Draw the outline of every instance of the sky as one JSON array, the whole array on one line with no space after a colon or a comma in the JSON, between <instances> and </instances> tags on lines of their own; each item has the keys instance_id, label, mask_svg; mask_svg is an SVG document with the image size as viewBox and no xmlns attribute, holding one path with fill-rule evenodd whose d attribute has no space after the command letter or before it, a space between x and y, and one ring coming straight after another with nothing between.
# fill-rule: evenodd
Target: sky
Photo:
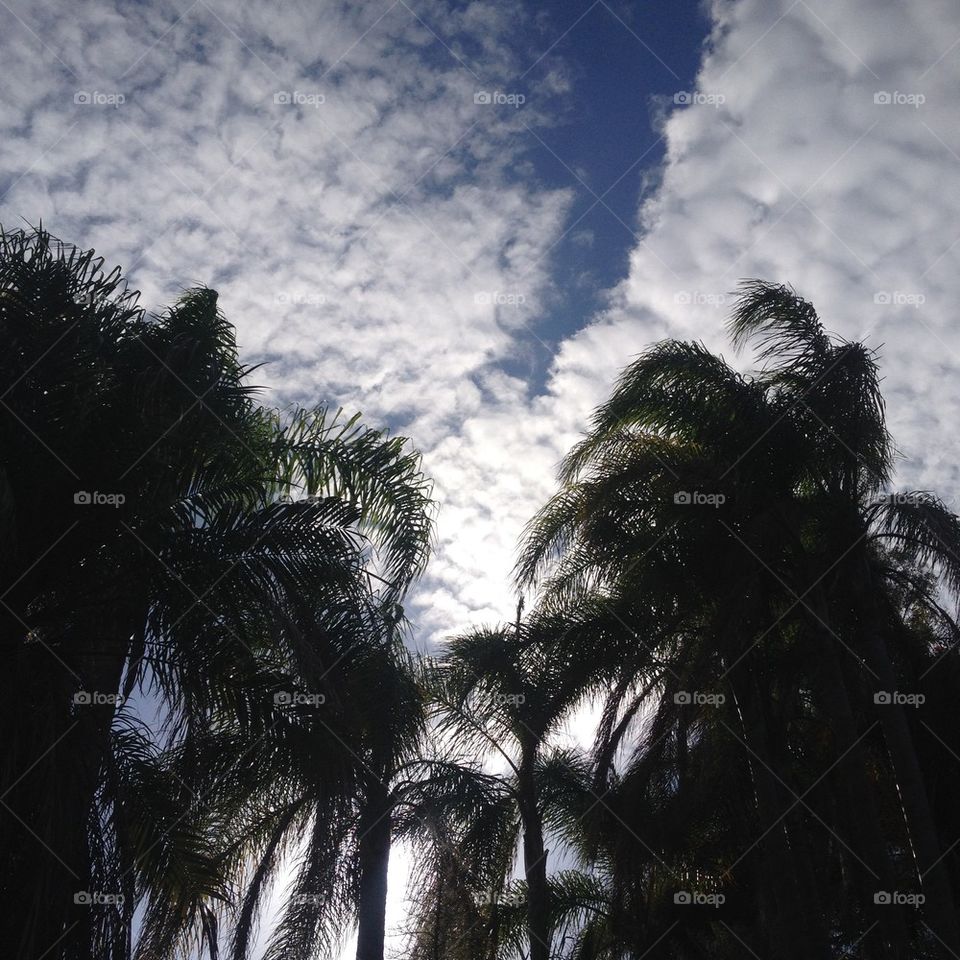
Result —
<instances>
[{"instance_id":1,"label":"sky","mask_svg":"<svg viewBox=\"0 0 960 960\"><path fill-rule=\"evenodd\" d=\"M751 357L733 357L723 327L737 283L748 276L792 284L817 306L830 331L880 349L890 426L902 454L897 485L936 490L957 506L960 403L960 112L960 7L952 0L718 0L708 3L405 0L235 4L217 0L113 4L98 0L70 9L49 0L5 0L0 108L0 222L8 229L33 222L120 265L148 308L165 306L191 283L215 287L248 363L269 362L254 374L270 404L333 404L412 438L434 483L438 509L436 557L407 611L421 649L469 626L509 617L516 601L509 575L522 525L553 488L554 470L625 363L660 338L698 339L746 368Z\"/></svg>"}]
</instances>

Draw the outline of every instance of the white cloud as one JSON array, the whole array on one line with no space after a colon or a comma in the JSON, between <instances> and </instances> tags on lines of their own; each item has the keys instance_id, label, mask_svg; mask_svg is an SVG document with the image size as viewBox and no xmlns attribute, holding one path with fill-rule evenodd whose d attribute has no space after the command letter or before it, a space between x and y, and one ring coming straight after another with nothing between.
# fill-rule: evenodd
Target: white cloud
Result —
<instances>
[{"instance_id":1,"label":"white cloud","mask_svg":"<svg viewBox=\"0 0 960 960\"><path fill-rule=\"evenodd\" d=\"M478 591L470 561L481 549L498 558L480 612L510 615L510 593L500 574L523 522L545 494L544 471L568 447L571 434L585 425L589 409L605 396L618 369L650 343L665 336L696 338L731 356L723 324L738 280L752 276L793 284L818 307L830 330L850 339L864 336L881 351L890 426L904 455L899 480L956 498L958 491L956 424L960 415L960 330L954 317L960 294L960 119L954 106L960 80L960 9L948 3L888 4L743 0L713 5L715 28L696 88L725 102L667 109L664 131L668 152L661 185L641 209L644 232L608 311L559 346L545 395L522 403L511 393L467 422L460 434L474 442L447 442L432 454L442 476L455 469L460 482L448 495L465 521L451 530L434 573L461 602L443 610L438 618L475 616L467 590ZM894 103L874 103L877 93L889 93ZM918 94L926 98L918 107L903 98Z\"/></svg>"},{"instance_id":2,"label":"white cloud","mask_svg":"<svg viewBox=\"0 0 960 960\"><path fill-rule=\"evenodd\" d=\"M333 1L285 8L281 17L270 4L234 5L205 1L182 9L162 4L126 10L101 2L68 19L54 3L20 4L0 46L12 84L0 118L5 147L0 158L1 219L8 228L24 217L119 262L150 308L170 302L182 286L202 281L220 289L222 308L236 324L245 359L270 359L257 376L286 400L333 402L410 431L437 473L445 461L433 454L496 395L504 402L506 382L491 375L499 361L529 349L527 327L540 321L551 291L548 251L562 229L571 194L525 179L519 131L552 118L551 98L567 89L558 70L520 90L510 79L543 51L527 56L515 38L523 15L496 3L389 5L375 11ZM473 536L471 522L463 537L482 551L495 535ZM488 566L505 566L509 557L490 553ZM450 472L464 487L478 479ZM474 102L480 90L494 102Z\"/></svg>"}]
</instances>

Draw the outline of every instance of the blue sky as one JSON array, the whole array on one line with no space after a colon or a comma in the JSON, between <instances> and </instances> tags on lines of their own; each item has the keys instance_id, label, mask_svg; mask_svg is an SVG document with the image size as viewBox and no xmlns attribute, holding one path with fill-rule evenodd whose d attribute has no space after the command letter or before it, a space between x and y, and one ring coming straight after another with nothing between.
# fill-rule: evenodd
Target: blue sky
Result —
<instances>
[{"instance_id":1,"label":"blue sky","mask_svg":"<svg viewBox=\"0 0 960 960\"><path fill-rule=\"evenodd\" d=\"M545 39L556 33L547 49L550 53L523 72L533 79L552 63L550 54L561 58L571 77L571 91L557 99L554 125L527 132L530 160L541 181L555 188L568 187L576 192L563 235L552 251L559 294L536 331L550 346L579 327L602 307L607 294L626 274L630 249L639 241L637 215L642 194L654 188L665 148L657 120L664 100L671 101L676 92L691 89L699 64L701 47L710 25L701 3L680 0L674 4L589 2L529 5L529 9L543 13ZM533 350L527 372L535 389L548 368L551 350Z\"/></svg>"},{"instance_id":2,"label":"blue sky","mask_svg":"<svg viewBox=\"0 0 960 960\"><path fill-rule=\"evenodd\" d=\"M441 505L437 575L424 586L420 636L425 644L479 617L496 616L506 601L513 543L523 518L546 491L573 421L528 459L535 476L506 478L512 502L495 506L474 499L486 469L500 469L470 437L473 415L548 395L561 344L604 312L640 241L639 206L657 189L666 145L663 126L677 91L692 89L711 20L695 3L633 4L612 0L554 4L412 2L251 4L241 8L219 1L161 2L133 6L96 2L74 19L51 3L14 3L3 46L13 82L0 108L6 146L0 155L0 223L37 222L121 265L149 308L162 307L192 282L215 286L249 362L268 361L258 374L276 403L340 403L411 437L424 450ZM488 463L469 480L456 476L474 456Z\"/></svg>"},{"instance_id":3,"label":"blue sky","mask_svg":"<svg viewBox=\"0 0 960 960\"><path fill-rule=\"evenodd\" d=\"M552 489L554 469L625 362L661 336L697 338L729 354L723 323L735 285L743 276L790 282L815 302L836 333L882 344L891 422L904 454L901 480L955 494L958 458L948 439L960 412L956 330L960 132L953 100L960 68L960 12L946 0L903 5L873 0L715 0L699 10L693 3L508 3L503 0L387 0L356 5L332 0L234 5L226 0L167 0L135 5L95 1L68 15L53 0L13 0L1 45L6 71L0 107L0 223L37 222L121 265L149 308L163 306L192 282L215 286L248 361L270 361L256 374L272 401L339 404L409 435L423 452L439 503L437 556L411 608L421 645L475 623L508 615L516 602L508 578L521 526Z\"/></svg>"},{"instance_id":4,"label":"blue sky","mask_svg":"<svg viewBox=\"0 0 960 960\"><path fill-rule=\"evenodd\" d=\"M554 469L629 358L662 337L695 338L730 356L724 326L732 291L744 276L790 283L815 303L832 332L880 347L890 426L902 452L897 484L936 490L956 507L960 474L956 434L960 413L960 114L960 7L952 0L711 0L705 4L604 1L539 4L492 0L287 1L167 0L132 5L95 0L73 9L51 0L8 0L0 46L0 223L36 222L122 266L149 308L161 307L192 282L215 286L248 362L271 361L256 374L272 403L332 403L403 432L422 450L439 506L436 557L409 610L420 647L471 625L510 615L516 601L508 577L522 525L552 489Z\"/></svg>"}]
</instances>

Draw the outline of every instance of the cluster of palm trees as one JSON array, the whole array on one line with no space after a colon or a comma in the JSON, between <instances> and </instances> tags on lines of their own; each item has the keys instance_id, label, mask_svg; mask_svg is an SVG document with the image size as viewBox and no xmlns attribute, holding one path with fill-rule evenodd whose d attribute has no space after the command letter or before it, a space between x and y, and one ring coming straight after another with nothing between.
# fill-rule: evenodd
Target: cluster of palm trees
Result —
<instances>
[{"instance_id":1,"label":"cluster of palm trees","mask_svg":"<svg viewBox=\"0 0 960 960\"><path fill-rule=\"evenodd\" d=\"M72 960L190 957L336 958L348 932L357 930L357 960L383 960L390 852L401 842L413 853L402 955L417 960L638 960L644 958L942 958L959 956L960 832L960 632L953 609L960 590L960 520L931 492L890 492L894 457L872 352L828 335L812 307L784 286L745 284L730 324L734 345L756 347L760 369L746 377L697 343L661 342L632 362L561 469L558 492L528 524L516 572L521 600L513 620L448 640L427 658L410 654L404 598L428 561L432 527L431 487L407 442L324 408L278 411L259 404L212 290L191 289L166 313L148 315L101 259L57 242L41 229L0 234L0 521L4 548L0 560L0 856L0 938L12 956ZM592 718L581 748L562 734Z\"/></svg>"},{"instance_id":2,"label":"cluster of palm trees","mask_svg":"<svg viewBox=\"0 0 960 960\"><path fill-rule=\"evenodd\" d=\"M2 330L0 520L4 535L0 605L2 756L0 767L2 943L11 956L122 957L169 957L174 946L217 945L226 916L235 955L245 955L262 895L284 851L297 848L296 884L328 905L292 898L274 936L283 955L311 956L344 910L376 893L377 877L361 824L377 815L379 774L400 764L422 721L422 708L402 652L400 602L427 558L430 534L429 487L408 444L321 409L280 412L258 405L213 291L191 290L163 316L148 316L99 258L60 244L42 231L8 233L0 238L0 326Z\"/></svg>"}]
</instances>

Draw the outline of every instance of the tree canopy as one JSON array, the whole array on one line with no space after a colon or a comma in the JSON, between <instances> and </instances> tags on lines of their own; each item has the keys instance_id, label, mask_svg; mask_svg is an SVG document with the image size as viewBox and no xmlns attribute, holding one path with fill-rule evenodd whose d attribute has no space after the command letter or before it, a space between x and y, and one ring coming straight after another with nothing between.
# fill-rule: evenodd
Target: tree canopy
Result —
<instances>
[{"instance_id":1,"label":"tree canopy","mask_svg":"<svg viewBox=\"0 0 960 960\"><path fill-rule=\"evenodd\" d=\"M466 631L415 657L405 604L428 565L434 519L431 486L412 444L326 403L284 410L264 405L212 289L190 288L169 309L149 314L105 261L37 230L0 233L0 638L6 667L0 674L0 889L5 903L0 938L14 956L93 960L333 958L355 930L358 960L384 960L389 857L399 842L413 853L402 955L421 960L686 960L690 958L948 958L960 955L959 519L934 492L894 490L896 452L886 426L879 357L868 345L830 336L812 305L783 284L745 282L727 326L733 347L754 354L746 374L697 342L661 341L631 361L559 469L556 492L530 520L518 549L516 615ZM559 734L586 712L596 718L588 745L574 749Z\"/></svg>"}]
</instances>

